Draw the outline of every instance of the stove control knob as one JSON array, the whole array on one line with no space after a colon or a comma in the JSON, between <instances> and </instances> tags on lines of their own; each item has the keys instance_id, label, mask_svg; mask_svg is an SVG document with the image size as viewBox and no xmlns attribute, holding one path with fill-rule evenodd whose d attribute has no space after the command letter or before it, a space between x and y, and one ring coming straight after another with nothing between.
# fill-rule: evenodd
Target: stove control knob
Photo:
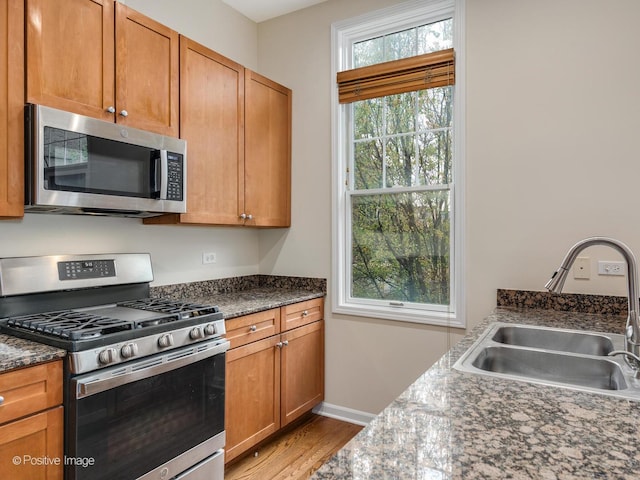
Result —
<instances>
[{"instance_id":1,"label":"stove control knob","mask_svg":"<svg viewBox=\"0 0 640 480\"><path fill-rule=\"evenodd\" d=\"M203 332L200 328L196 327L194 327L189 333L189 335L190 339L195 340L197 340L204 337Z\"/></svg>"},{"instance_id":2,"label":"stove control knob","mask_svg":"<svg viewBox=\"0 0 640 480\"><path fill-rule=\"evenodd\" d=\"M160 348L166 348L174 345L173 335L170 333L167 334L163 335L159 338L157 343Z\"/></svg>"},{"instance_id":3,"label":"stove control knob","mask_svg":"<svg viewBox=\"0 0 640 480\"><path fill-rule=\"evenodd\" d=\"M117 360L118 356L118 352L113 348L108 348L103 350L99 353L98 358L99 363L105 365L113 362Z\"/></svg>"},{"instance_id":4,"label":"stove control knob","mask_svg":"<svg viewBox=\"0 0 640 480\"><path fill-rule=\"evenodd\" d=\"M120 353L123 358L127 359L137 355L138 351L138 345L135 343L131 343L124 345L121 349Z\"/></svg>"},{"instance_id":5,"label":"stove control knob","mask_svg":"<svg viewBox=\"0 0 640 480\"><path fill-rule=\"evenodd\" d=\"M215 335L217 330L215 324L207 324L209 325L205 326L204 331L206 335Z\"/></svg>"}]
</instances>

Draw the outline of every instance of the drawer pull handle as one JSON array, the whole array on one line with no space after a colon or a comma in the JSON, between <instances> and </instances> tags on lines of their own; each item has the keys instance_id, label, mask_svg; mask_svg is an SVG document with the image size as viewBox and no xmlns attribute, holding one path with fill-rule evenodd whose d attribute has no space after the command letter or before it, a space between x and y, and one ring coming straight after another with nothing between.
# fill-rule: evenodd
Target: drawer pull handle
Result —
<instances>
[{"instance_id":1,"label":"drawer pull handle","mask_svg":"<svg viewBox=\"0 0 640 480\"><path fill-rule=\"evenodd\" d=\"M282 342L283 344L283 346L288 346L289 342L286 340Z\"/></svg>"},{"instance_id":2,"label":"drawer pull handle","mask_svg":"<svg viewBox=\"0 0 640 480\"><path fill-rule=\"evenodd\" d=\"M308 311L306 310L305 309L302 313L302 316L305 317L309 315Z\"/></svg>"},{"instance_id":3,"label":"drawer pull handle","mask_svg":"<svg viewBox=\"0 0 640 480\"><path fill-rule=\"evenodd\" d=\"M255 332L257 330L257 326L255 325L251 325L250 328L250 332Z\"/></svg>"}]
</instances>

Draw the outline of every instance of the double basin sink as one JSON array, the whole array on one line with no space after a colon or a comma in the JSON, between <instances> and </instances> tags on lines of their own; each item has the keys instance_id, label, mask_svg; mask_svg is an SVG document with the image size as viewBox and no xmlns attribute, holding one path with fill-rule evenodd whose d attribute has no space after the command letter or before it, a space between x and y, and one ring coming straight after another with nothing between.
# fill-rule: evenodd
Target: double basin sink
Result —
<instances>
[{"instance_id":1,"label":"double basin sink","mask_svg":"<svg viewBox=\"0 0 640 480\"><path fill-rule=\"evenodd\" d=\"M490 325L480 337L461 357L454 365L454 368L461 371L598 393L640 401L640 381L635 379L634 372L626 363L622 356L609 357L608 353L618 350L624 350L625 339L623 335L503 323L495 323Z\"/></svg>"}]
</instances>

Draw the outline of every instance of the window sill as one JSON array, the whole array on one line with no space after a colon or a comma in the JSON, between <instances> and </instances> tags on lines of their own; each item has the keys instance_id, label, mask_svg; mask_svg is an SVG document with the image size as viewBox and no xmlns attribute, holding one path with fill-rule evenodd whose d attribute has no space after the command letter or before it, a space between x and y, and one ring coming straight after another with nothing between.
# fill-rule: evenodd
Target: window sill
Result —
<instances>
[{"instance_id":1,"label":"window sill","mask_svg":"<svg viewBox=\"0 0 640 480\"><path fill-rule=\"evenodd\" d=\"M332 312L338 314L366 317L388 320L432 325L463 329L467 326L454 313L440 312L421 310L399 307L380 307L349 304L333 305Z\"/></svg>"}]
</instances>

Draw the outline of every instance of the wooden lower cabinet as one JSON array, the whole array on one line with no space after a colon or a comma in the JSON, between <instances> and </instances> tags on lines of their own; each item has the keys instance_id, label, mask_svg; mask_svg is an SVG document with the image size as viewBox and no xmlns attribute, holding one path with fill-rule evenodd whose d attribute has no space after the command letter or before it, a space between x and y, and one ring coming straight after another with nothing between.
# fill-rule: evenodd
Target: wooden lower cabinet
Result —
<instances>
[{"instance_id":1,"label":"wooden lower cabinet","mask_svg":"<svg viewBox=\"0 0 640 480\"><path fill-rule=\"evenodd\" d=\"M278 430L280 426L280 351L276 345L279 341L279 336L275 336L227 351L225 400L226 398L225 417L226 438L225 455L226 461L230 460Z\"/></svg>"},{"instance_id":2,"label":"wooden lower cabinet","mask_svg":"<svg viewBox=\"0 0 640 480\"><path fill-rule=\"evenodd\" d=\"M34 479L51 480L63 480L63 407L61 406L0 426L0 458L3 464L0 469L5 473L4 478L15 480L30 480Z\"/></svg>"},{"instance_id":3,"label":"wooden lower cabinet","mask_svg":"<svg viewBox=\"0 0 640 480\"><path fill-rule=\"evenodd\" d=\"M317 321L308 325L294 329L281 335L285 345L281 350L281 427L285 426L305 413L321 402L324 396L324 321Z\"/></svg>"},{"instance_id":4,"label":"wooden lower cabinet","mask_svg":"<svg viewBox=\"0 0 640 480\"><path fill-rule=\"evenodd\" d=\"M225 461L229 462L319 404L324 399L324 324L321 314L317 316L300 313L310 323L232 348L227 353L225 426L226 432ZM228 329L228 337L239 339L239 332L250 331L256 320L264 318L284 318L295 316L295 308L300 305L300 312L305 312L310 307L322 312L323 298L247 316L232 320L237 329Z\"/></svg>"},{"instance_id":5,"label":"wooden lower cabinet","mask_svg":"<svg viewBox=\"0 0 640 480\"><path fill-rule=\"evenodd\" d=\"M48 480L63 480L63 444L62 369L62 361L57 361L7 372L0 375L0 396L4 399L0 405L0 470L3 474L2 478L17 480L37 479Z\"/></svg>"}]
</instances>

